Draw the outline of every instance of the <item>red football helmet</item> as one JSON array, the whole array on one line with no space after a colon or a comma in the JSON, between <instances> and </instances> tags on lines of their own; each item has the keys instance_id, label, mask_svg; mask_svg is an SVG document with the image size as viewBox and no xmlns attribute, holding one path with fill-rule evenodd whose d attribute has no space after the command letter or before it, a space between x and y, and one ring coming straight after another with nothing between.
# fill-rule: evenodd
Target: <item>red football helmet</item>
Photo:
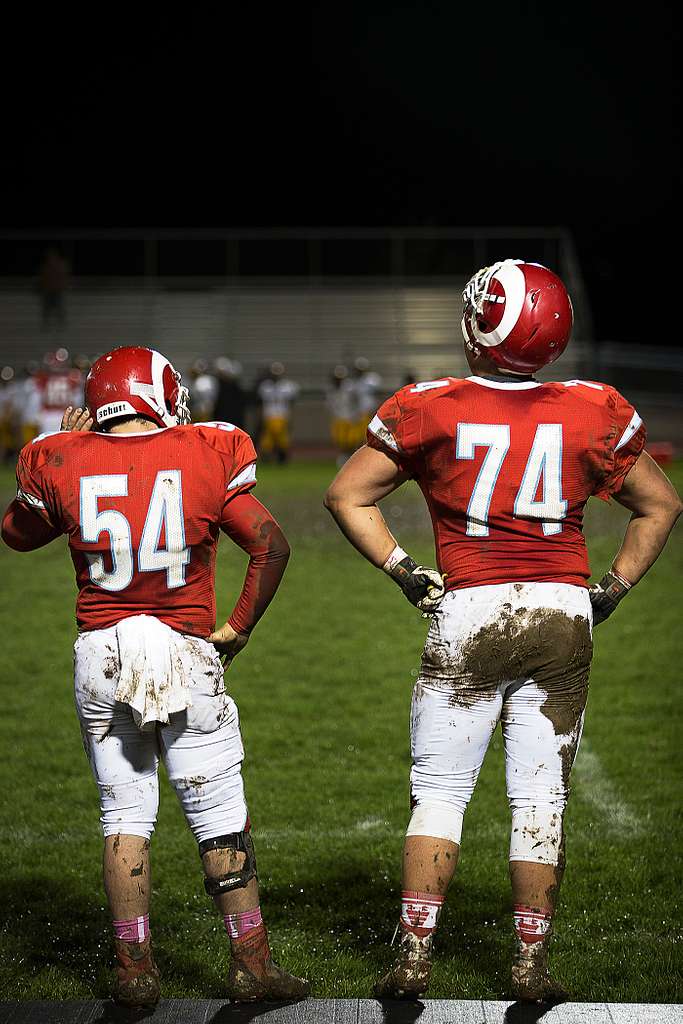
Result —
<instances>
[{"instance_id":1,"label":"red football helmet","mask_svg":"<svg viewBox=\"0 0 683 1024\"><path fill-rule=\"evenodd\" d=\"M160 427L189 423L188 390L182 385L180 375L164 355L155 350L134 346L115 349L100 357L91 368L85 381L85 403L98 428L119 417L140 415L150 418Z\"/></svg>"},{"instance_id":2,"label":"red football helmet","mask_svg":"<svg viewBox=\"0 0 683 1024\"><path fill-rule=\"evenodd\" d=\"M539 264L509 259L482 269L471 278L463 293L462 329L466 346L473 352L484 352L499 367L514 373L529 374L556 360L567 347L573 322L573 313L570 298L562 281L552 272Z\"/></svg>"}]
</instances>

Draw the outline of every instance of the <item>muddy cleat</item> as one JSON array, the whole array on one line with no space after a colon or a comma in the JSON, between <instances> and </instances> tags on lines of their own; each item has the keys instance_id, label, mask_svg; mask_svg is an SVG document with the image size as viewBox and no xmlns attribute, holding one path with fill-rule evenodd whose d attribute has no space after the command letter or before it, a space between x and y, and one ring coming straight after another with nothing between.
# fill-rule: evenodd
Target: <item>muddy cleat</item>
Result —
<instances>
[{"instance_id":1,"label":"muddy cleat","mask_svg":"<svg viewBox=\"0 0 683 1024\"><path fill-rule=\"evenodd\" d=\"M115 938L115 945L117 961L116 970L116 978L112 992L112 999L120 1005L132 1008L152 1008L158 1003L160 995L160 980L159 973L153 958L150 937L139 943L129 943Z\"/></svg>"},{"instance_id":2,"label":"muddy cleat","mask_svg":"<svg viewBox=\"0 0 683 1024\"><path fill-rule=\"evenodd\" d=\"M304 999L310 993L310 983L306 980L290 974L281 968L270 958L261 964L247 963L243 960L232 958L230 965L227 982L227 994L229 999L238 1002L251 1002L263 1000L272 1001L292 1001Z\"/></svg>"},{"instance_id":3,"label":"muddy cleat","mask_svg":"<svg viewBox=\"0 0 683 1024\"><path fill-rule=\"evenodd\" d=\"M569 993L550 976L548 965L548 954L549 942L539 941L527 944L518 940L517 949L512 968L512 993L516 1000L538 1003L542 1002L559 1003L569 999Z\"/></svg>"},{"instance_id":4,"label":"muddy cleat","mask_svg":"<svg viewBox=\"0 0 683 1024\"><path fill-rule=\"evenodd\" d=\"M373 990L377 999L417 999L426 992L429 982L432 964L431 956L432 936L420 938L412 932L402 930L398 956L392 968L375 983Z\"/></svg>"}]
</instances>

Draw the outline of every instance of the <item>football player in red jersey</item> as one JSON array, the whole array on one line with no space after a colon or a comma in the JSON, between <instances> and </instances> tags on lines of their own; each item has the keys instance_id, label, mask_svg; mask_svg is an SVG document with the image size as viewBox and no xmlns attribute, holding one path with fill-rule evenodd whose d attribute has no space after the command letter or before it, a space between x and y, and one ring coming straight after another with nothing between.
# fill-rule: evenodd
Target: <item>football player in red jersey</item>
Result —
<instances>
[{"instance_id":1,"label":"football player in red jersey","mask_svg":"<svg viewBox=\"0 0 683 1024\"><path fill-rule=\"evenodd\" d=\"M572 308L562 281L545 267L507 259L475 274L465 289L463 327L470 378L446 378L404 387L381 406L368 428L367 441L340 470L326 495L326 504L352 545L397 582L412 603L433 614L411 703L411 816L404 847L400 945L396 962L374 987L378 998L417 997L426 991L430 974L432 941L440 910L458 859L463 818L494 729L501 720L505 750L507 790L512 816L509 859L516 939L511 988L516 999L557 1001L567 995L548 973L548 953L553 916L564 867L563 821L570 773L582 730L592 652L592 626L608 617L657 558L682 507L677 492L644 449L645 429L635 409L610 385L580 380L541 384L533 374L559 357L570 340ZM417 566L391 535L375 503L412 477L422 489L433 521L438 570ZM615 499L634 513L612 566L599 583L588 588L589 568L582 528L583 508L590 496Z\"/></svg>"},{"instance_id":2,"label":"football player in red jersey","mask_svg":"<svg viewBox=\"0 0 683 1024\"><path fill-rule=\"evenodd\" d=\"M278 523L251 493L256 481L256 452L248 434L226 422L190 424L186 390L166 357L145 347L116 348L95 362L85 383L86 413L66 411L63 425L71 429L38 437L21 451L17 465L18 493L5 514L1 535L10 548L32 551L66 532L78 582L75 695L84 745L99 790L104 838L104 881L114 926L117 966L114 999L133 1007L154 1005L159 997L159 975L153 959L149 929L150 874L149 848L158 806L158 761L162 759L198 845L205 874L205 887L223 915L232 953L226 993L235 1000L296 999L306 996L309 983L284 971L273 961L260 911L255 856L241 774L243 752L237 707L224 688L223 667L241 650L275 594L290 552ZM227 621L216 630L214 570L220 530L250 555L241 595Z\"/></svg>"}]
</instances>

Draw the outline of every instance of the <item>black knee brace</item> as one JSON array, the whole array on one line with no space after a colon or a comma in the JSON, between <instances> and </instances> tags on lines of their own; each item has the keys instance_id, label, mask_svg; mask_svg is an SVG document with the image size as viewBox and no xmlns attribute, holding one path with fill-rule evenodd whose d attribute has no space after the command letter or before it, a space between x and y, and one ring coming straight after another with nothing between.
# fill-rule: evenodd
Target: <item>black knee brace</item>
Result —
<instances>
[{"instance_id":1,"label":"black knee brace","mask_svg":"<svg viewBox=\"0 0 683 1024\"><path fill-rule=\"evenodd\" d=\"M215 877L205 876L204 883L207 894L212 897L218 896L246 886L251 879L257 876L257 871L254 848L250 833L242 831L209 839L199 843L199 853L202 858L205 853L215 849L224 850L231 850L245 853L245 860L241 870L221 876Z\"/></svg>"}]
</instances>

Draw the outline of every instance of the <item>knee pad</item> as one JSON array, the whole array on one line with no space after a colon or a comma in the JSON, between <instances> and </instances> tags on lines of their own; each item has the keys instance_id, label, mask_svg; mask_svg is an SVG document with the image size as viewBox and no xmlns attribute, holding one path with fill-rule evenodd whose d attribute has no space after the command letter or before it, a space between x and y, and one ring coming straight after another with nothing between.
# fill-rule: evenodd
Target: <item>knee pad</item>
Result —
<instances>
[{"instance_id":1,"label":"knee pad","mask_svg":"<svg viewBox=\"0 0 683 1024\"><path fill-rule=\"evenodd\" d=\"M459 845L461 841L463 813L451 804L437 801L424 801L415 805L405 836L426 836L448 840Z\"/></svg>"},{"instance_id":2,"label":"knee pad","mask_svg":"<svg viewBox=\"0 0 683 1024\"><path fill-rule=\"evenodd\" d=\"M212 850L228 850L245 853L245 861L240 870L216 877L205 876L204 883L207 894L212 897L219 896L237 889L245 887L252 878L257 877L257 869L253 842L249 831L238 832L208 839L199 843L199 855L203 858L204 854Z\"/></svg>"},{"instance_id":3,"label":"knee pad","mask_svg":"<svg viewBox=\"0 0 683 1024\"><path fill-rule=\"evenodd\" d=\"M563 808L551 805L537 805L533 808L526 808L513 811L509 859L533 862L555 866L563 859Z\"/></svg>"}]
</instances>

